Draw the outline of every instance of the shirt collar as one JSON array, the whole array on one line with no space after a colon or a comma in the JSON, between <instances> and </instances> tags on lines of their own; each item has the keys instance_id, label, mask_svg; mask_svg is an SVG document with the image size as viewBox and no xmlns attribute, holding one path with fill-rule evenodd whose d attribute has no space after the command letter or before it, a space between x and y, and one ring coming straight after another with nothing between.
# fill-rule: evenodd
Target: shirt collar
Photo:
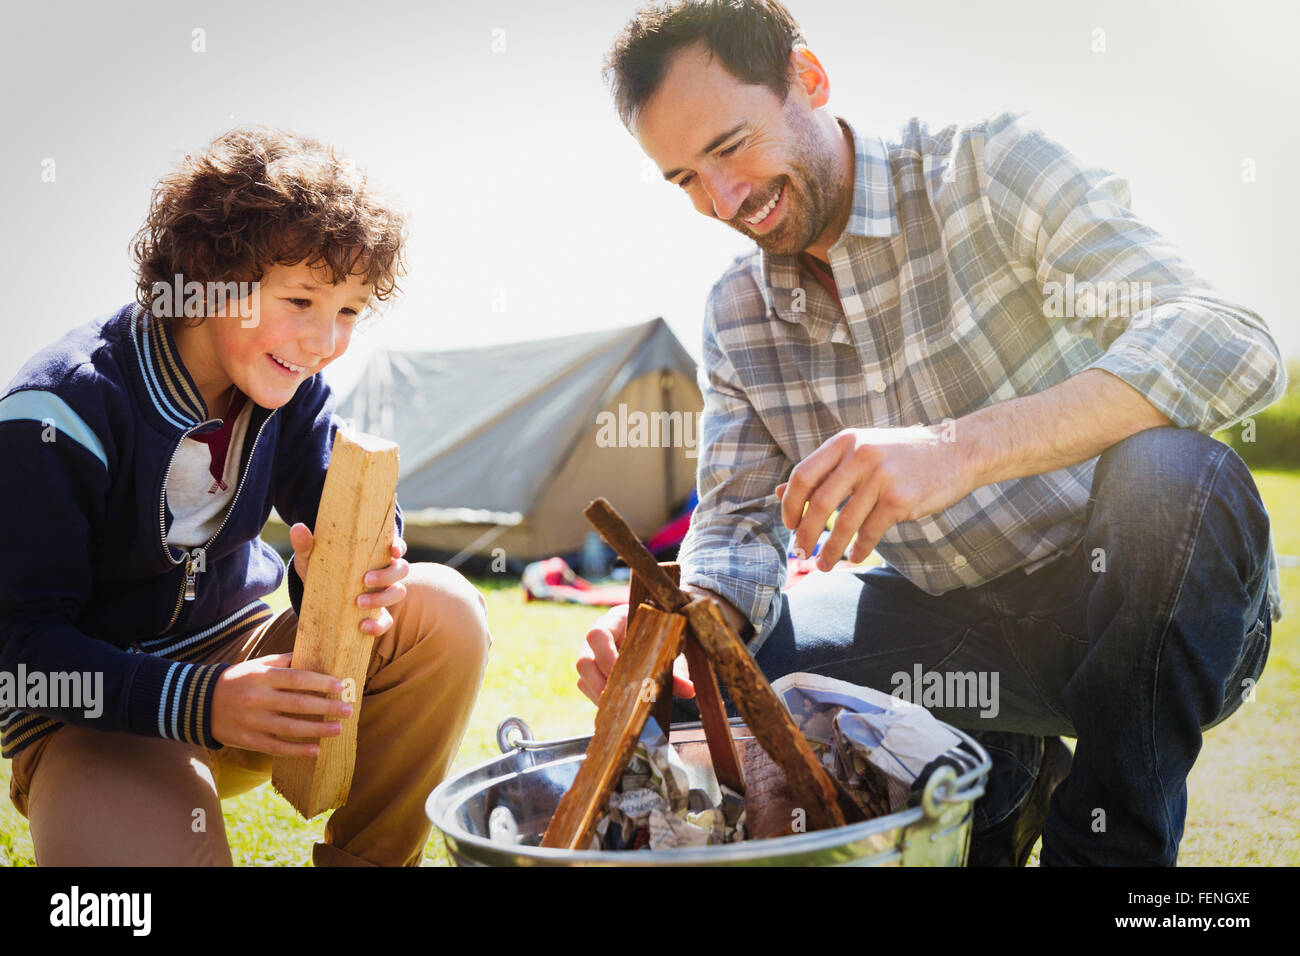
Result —
<instances>
[{"instance_id":1,"label":"shirt collar","mask_svg":"<svg viewBox=\"0 0 1300 956\"><path fill-rule=\"evenodd\" d=\"M879 135L862 135L846 120L837 117L838 122L849 133L854 145L855 162L853 199L849 218L842 234L833 246L832 251L853 237L880 238L896 235L899 229L888 149ZM760 250L764 283L763 292L768 308L789 323L799 323L802 312L797 312L792 308L795 292L803 283L797 256L774 256Z\"/></svg>"}]
</instances>

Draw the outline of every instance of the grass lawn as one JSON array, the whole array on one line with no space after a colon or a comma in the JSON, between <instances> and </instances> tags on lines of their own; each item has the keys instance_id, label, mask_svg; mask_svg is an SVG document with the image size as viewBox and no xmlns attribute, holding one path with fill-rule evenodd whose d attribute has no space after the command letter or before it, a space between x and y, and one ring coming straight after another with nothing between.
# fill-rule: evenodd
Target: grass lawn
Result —
<instances>
[{"instance_id":1,"label":"grass lawn","mask_svg":"<svg viewBox=\"0 0 1300 956\"><path fill-rule=\"evenodd\" d=\"M1300 568L1283 568L1282 585L1287 614L1273 632L1271 654L1254 701L1244 704L1233 717L1206 735L1202 753L1189 779L1189 806L1180 865L1295 865L1300 862L1300 802L1292 784L1300 775L1300 747L1294 734L1300 701ZM598 612L587 608L524 602L516 579L483 579L476 582L486 594L495 642L482 692L453 773L496 755L495 727L503 717L514 714L525 719L539 738L589 733L595 708L576 690L573 660L587 628ZM312 844L321 838L326 815L305 823L268 785L224 803L227 829L237 865L293 865L309 863ZM1273 519L1275 540L1279 553L1300 555L1300 474L1260 471L1256 477ZM0 865L32 865L34 861L27 825L7 799L0 799ZM425 851L425 865L446 865L448 860L436 831ZM8 791L9 761L0 762L0 794ZM283 591L273 597L278 609L288 601Z\"/></svg>"}]
</instances>

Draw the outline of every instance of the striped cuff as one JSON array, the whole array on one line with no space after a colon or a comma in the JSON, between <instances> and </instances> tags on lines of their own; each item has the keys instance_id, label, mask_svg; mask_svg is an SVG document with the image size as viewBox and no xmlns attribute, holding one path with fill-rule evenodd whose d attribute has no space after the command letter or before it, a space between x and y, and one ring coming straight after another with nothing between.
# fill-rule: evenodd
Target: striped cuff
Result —
<instances>
[{"instance_id":1,"label":"striped cuff","mask_svg":"<svg viewBox=\"0 0 1300 956\"><path fill-rule=\"evenodd\" d=\"M128 726L131 733L175 740L209 749L218 749L223 745L213 738L211 727L212 700L218 676L232 664L225 662L207 665L188 663L141 655L141 662L133 678L128 700Z\"/></svg>"}]
</instances>

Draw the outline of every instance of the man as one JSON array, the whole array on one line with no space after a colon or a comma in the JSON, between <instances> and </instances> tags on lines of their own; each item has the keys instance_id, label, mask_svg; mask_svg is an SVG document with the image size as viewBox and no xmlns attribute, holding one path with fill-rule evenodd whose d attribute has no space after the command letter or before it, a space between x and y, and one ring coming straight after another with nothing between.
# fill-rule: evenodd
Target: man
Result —
<instances>
[{"instance_id":1,"label":"man","mask_svg":"<svg viewBox=\"0 0 1300 956\"><path fill-rule=\"evenodd\" d=\"M688 0L638 12L611 50L607 71L622 120L668 181L682 187L697 210L753 238L759 249L735 262L711 292L704 326L705 401L697 510L680 556L685 585L718 601L769 677L807 670L894 692L952 674L997 690L993 700L923 699L941 719L975 732L995 760L987 795L976 807L971 863L1024 865L1041 830L1043 864L1174 864L1186 814L1186 780L1204 730L1234 712L1263 668L1277 602L1268 519L1245 464L1209 433L1275 401L1286 385L1279 353L1261 318L1210 291L1161 236L1131 213L1126 182L1102 170L1083 167L1062 147L1008 115L934 132L914 119L889 143L830 113L828 75L776 0ZM617 608L594 626L579 662L580 686L594 700L604 685L624 632L626 608ZM782 597L786 553L810 556L835 509L834 529L819 547L819 569L881 553L885 567L813 577ZM1072 767L1061 734L1077 738Z\"/></svg>"}]
</instances>

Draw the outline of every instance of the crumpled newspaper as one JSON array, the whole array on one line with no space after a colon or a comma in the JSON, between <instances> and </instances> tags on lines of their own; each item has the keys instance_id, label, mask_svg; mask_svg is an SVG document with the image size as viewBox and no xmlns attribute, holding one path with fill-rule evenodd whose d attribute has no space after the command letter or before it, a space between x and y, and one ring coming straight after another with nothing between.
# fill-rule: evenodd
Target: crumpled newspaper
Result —
<instances>
[{"instance_id":1,"label":"crumpled newspaper","mask_svg":"<svg viewBox=\"0 0 1300 956\"><path fill-rule=\"evenodd\" d=\"M597 821L591 850L672 849L731 842L744 838L743 822L744 800L740 795L692 775L653 718L648 721L616 791L610 796L607 812ZM719 799L713 793L720 790Z\"/></svg>"},{"instance_id":2,"label":"crumpled newspaper","mask_svg":"<svg viewBox=\"0 0 1300 956\"><path fill-rule=\"evenodd\" d=\"M974 757L958 749L961 739L922 707L871 689L810 673L792 673L771 685L824 765L855 794L869 786L864 775L877 773L887 784L890 813L907 805L938 765L949 764L961 773L974 767ZM654 720L650 719L617 789L595 829L591 850L667 849L734 842L746 839L744 797L718 785L710 768L687 768Z\"/></svg>"},{"instance_id":3,"label":"crumpled newspaper","mask_svg":"<svg viewBox=\"0 0 1300 956\"><path fill-rule=\"evenodd\" d=\"M891 813L906 805L940 761L953 764L959 773L971 768L964 765L963 753L954 750L962 740L923 707L872 689L811 673L793 673L775 681L771 686L789 710L794 721L828 770L851 790L862 786L869 765L883 777L887 785Z\"/></svg>"}]
</instances>

